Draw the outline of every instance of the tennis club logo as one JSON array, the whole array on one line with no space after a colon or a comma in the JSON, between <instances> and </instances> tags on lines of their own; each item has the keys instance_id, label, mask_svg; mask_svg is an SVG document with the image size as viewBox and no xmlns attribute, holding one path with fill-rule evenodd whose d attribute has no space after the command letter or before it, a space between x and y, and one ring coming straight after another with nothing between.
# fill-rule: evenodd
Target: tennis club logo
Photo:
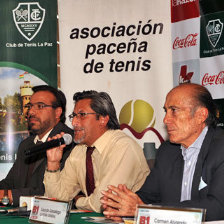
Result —
<instances>
[{"instance_id":1,"label":"tennis club logo","mask_svg":"<svg viewBox=\"0 0 224 224\"><path fill-rule=\"evenodd\" d=\"M137 99L139 100L131 100L124 105L121 110L119 116L120 129L122 130L126 128L138 139L142 139L145 133L149 131L151 131L155 133L159 139L161 143L164 141L162 137L158 131L154 128L156 122L156 118L154 108L147 102L143 100Z\"/></svg>"},{"instance_id":2,"label":"tennis club logo","mask_svg":"<svg viewBox=\"0 0 224 224\"><path fill-rule=\"evenodd\" d=\"M12 9L13 14L13 18L16 26L19 32L29 41L30 41L37 35L41 28L44 21L45 15L45 9L44 9L40 6L38 2L27 2L25 3L19 3L17 7L13 10Z\"/></svg>"},{"instance_id":3,"label":"tennis club logo","mask_svg":"<svg viewBox=\"0 0 224 224\"><path fill-rule=\"evenodd\" d=\"M222 34L223 28L223 23L219 20L221 19L217 19L213 20L210 20L207 25L206 28L207 35L209 40L213 47L216 47L217 43L218 43L220 38Z\"/></svg>"}]
</instances>

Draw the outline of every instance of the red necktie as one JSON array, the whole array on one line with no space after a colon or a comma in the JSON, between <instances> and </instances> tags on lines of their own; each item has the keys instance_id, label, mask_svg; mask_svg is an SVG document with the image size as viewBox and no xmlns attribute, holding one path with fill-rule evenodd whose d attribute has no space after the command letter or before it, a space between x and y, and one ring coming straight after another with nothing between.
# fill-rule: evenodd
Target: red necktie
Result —
<instances>
[{"instance_id":1,"label":"red necktie","mask_svg":"<svg viewBox=\"0 0 224 224\"><path fill-rule=\"evenodd\" d=\"M88 196L94 191L95 187L94 177L93 170L92 158L91 156L95 148L96 147L87 147L86 156L86 187Z\"/></svg>"}]
</instances>

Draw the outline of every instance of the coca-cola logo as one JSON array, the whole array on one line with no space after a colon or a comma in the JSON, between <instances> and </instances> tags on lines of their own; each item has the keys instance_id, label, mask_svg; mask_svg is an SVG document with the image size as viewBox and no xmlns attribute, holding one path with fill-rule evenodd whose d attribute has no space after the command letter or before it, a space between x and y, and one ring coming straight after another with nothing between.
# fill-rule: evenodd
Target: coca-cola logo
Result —
<instances>
[{"instance_id":1,"label":"coca-cola logo","mask_svg":"<svg viewBox=\"0 0 224 224\"><path fill-rule=\"evenodd\" d=\"M176 6L189 3L195 2L197 0L172 0L172 6Z\"/></svg>"},{"instance_id":2,"label":"coca-cola logo","mask_svg":"<svg viewBox=\"0 0 224 224\"><path fill-rule=\"evenodd\" d=\"M202 84L203 86L210 85L219 85L224 84L224 71L222 71L217 75L209 75L207 72L204 76L202 80Z\"/></svg>"},{"instance_id":3,"label":"coca-cola logo","mask_svg":"<svg viewBox=\"0 0 224 224\"><path fill-rule=\"evenodd\" d=\"M175 41L174 39L173 48L174 50L180 48L185 48L195 46L197 45L197 41L198 33L194 33L196 34L188 34L186 38L181 39L180 37L176 37Z\"/></svg>"}]
</instances>

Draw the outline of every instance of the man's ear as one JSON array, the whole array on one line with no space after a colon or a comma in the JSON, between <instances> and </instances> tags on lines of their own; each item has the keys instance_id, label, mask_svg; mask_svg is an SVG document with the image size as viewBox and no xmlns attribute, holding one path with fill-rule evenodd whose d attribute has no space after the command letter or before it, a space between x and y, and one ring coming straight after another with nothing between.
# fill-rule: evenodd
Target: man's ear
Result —
<instances>
[{"instance_id":1,"label":"man's ear","mask_svg":"<svg viewBox=\"0 0 224 224\"><path fill-rule=\"evenodd\" d=\"M103 127L107 126L107 124L109 120L109 116L108 115L104 116L100 115L99 119L100 123L100 126L104 126Z\"/></svg>"},{"instance_id":2,"label":"man's ear","mask_svg":"<svg viewBox=\"0 0 224 224\"><path fill-rule=\"evenodd\" d=\"M60 107L58 107L55 109L56 119L59 119L60 121L60 117L62 113L62 108Z\"/></svg>"},{"instance_id":3,"label":"man's ear","mask_svg":"<svg viewBox=\"0 0 224 224\"><path fill-rule=\"evenodd\" d=\"M204 123L208 117L208 109L204 107L200 107L196 110L195 114L196 112L195 116L196 115L198 122L198 124Z\"/></svg>"}]
</instances>

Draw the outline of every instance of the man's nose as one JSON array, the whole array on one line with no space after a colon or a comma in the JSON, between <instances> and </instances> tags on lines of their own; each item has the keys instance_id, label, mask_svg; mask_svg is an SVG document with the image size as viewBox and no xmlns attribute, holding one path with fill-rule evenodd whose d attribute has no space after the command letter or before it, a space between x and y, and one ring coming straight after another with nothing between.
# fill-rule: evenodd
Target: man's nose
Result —
<instances>
[{"instance_id":1,"label":"man's nose","mask_svg":"<svg viewBox=\"0 0 224 224\"><path fill-rule=\"evenodd\" d=\"M35 111L32 106L28 111L27 113L28 117L34 114L35 114Z\"/></svg>"},{"instance_id":2,"label":"man's nose","mask_svg":"<svg viewBox=\"0 0 224 224\"><path fill-rule=\"evenodd\" d=\"M74 116L72 120L72 125L73 127L77 125L78 124L80 119L77 118L77 116Z\"/></svg>"},{"instance_id":3,"label":"man's nose","mask_svg":"<svg viewBox=\"0 0 224 224\"><path fill-rule=\"evenodd\" d=\"M164 117L163 122L165 124L169 123L170 119L170 116L168 112L167 111Z\"/></svg>"}]
</instances>

